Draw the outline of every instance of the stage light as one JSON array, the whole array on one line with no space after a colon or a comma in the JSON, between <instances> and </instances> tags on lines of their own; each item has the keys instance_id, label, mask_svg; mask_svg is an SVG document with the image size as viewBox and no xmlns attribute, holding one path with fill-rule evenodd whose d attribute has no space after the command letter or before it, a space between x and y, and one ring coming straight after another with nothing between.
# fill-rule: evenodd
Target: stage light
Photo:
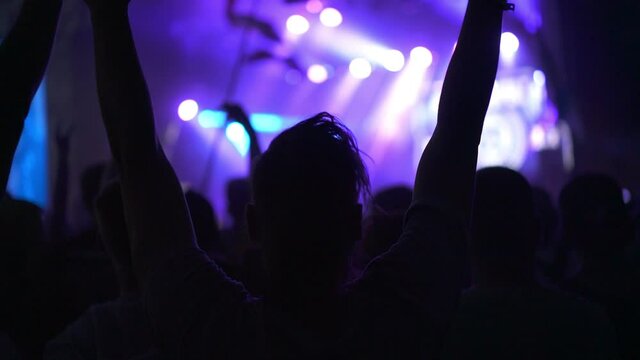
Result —
<instances>
[{"instance_id":1,"label":"stage light","mask_svg":"<svg viewBox=\"0 0 640 360\"><path fill-rule=\"evenodd\" d=\"M198 122L202 128L219 128L223 127L226 121L226 113L222 111L204 110L198 115Z\"/></svg>"},{"instance_id":2,"label":"stage light","mask_svg":"<svg viewBox=\"0 0 640 360\"><path fill-rule=\"evenodd\" d=\"M306 5L306 9L309 13L316 14L323 10L324 6L322 2L318 0L309 0Z\"/></svg>"},{"instance_id":3,"label":"stage light","mask_svg":"<svg viewBox=\"0 0 640 360\"><path fill-rule=\"evenodd\" d=\"M433 61L433 55L431 51L425 47L419 46L411 50L410 55L410 61L417 65L419 65L428 68L432 65Z\"/></svg>"},{"instance_id":4,"label":"stage light","mask_svg":"<svg viewBox=\"0 0 640 360\"><path fill-rule=\"evenodd\" d=\"M320 14L320 20L323 25L327 27L338 27L342 23L343 19L342 15L337 9L333 8L325 8Z\"/></svg>"},{"instance_id":5,"label":"stage light","mask_svg":"<svg viewBox=\"0 0 640 360\"><path fill-rule=\"evenodd\" d=\"M314 64L309 67L307 72L307 76L310 81L314 83L319 84L325 82L328 78L328 70L322 65L318 64Z\"/></svg>"},{"instance_id":6,"label":"stage light","mask_svg":"<svg viewBox=\"0 0 640 360\"><path fill-rule=\"evenodd\" d=\"M255 131L261 133L274 133L282 131L284 127L284 119L278 115L272 114L267 114L255 113L250 116L250 121Z\"/></svg>"},{"instance_id":7,"label":"stage light","mask_svg":"<svg viewBox=\"0 0 640 360\"><path fill-rule=\"evenodd\" d=\"M178 110L178 114L181 120L185 121L189 121L194 119L198 115L199 107L197 102L193 100L189 99L184 101L179 105Z\"/></svg>"},{"instance_id":8,"label":"stage light","mask_svg":"<svg viewBox=\"0 0 640 360\"><path fill-rule=\"evenodd\" d=\"M382 61L383 66L389 71L396 72L400 71L404 67L405 61L404 55L400 51L396 50L389 50L384 55Z\"/></svg>"},{"instance_id":9,"label":"stage light","mask_svg":"<svg viewBox=\"0 0 640 360\"><path fill-rule=\"evenodd\" d=\"M545 86L546 82L546 76L544 72L540 70L536 70L533 74L533 79L535 84L541 87Z\"/></svg>"},{"instance_id":10,"label":"stage light","mask_svg":"<svg viewBox=\"0 0 640 360\"><path fill-rule=\"evenodd\" d=\"M516 35L510 32L503 32L501 39L501 45L500 43L501 54L505 59L510 60L514 58L519 48L520 44L519 40Z\"/></svg>"},{"instance_id":11,"label":"stage light","mask_svg":"<svg viewBox=\"0 0 640 360\"><path fill-rule=\"evenodd\" d=\"M308 20L304 17L300 15L291 15L287 20L286 24L287 30L293 34L297 35L301 35L305 33L309 30L310 26Z\"/></svg>"},{"instance_id":12,"label":"stage light","mask_svg":"<svg viewBox=\"0 0 640 360\"><path fill-rule=\"evenodd\" d=\"M227 138L233 145L240 154L240 155L245 156L248 152L250 145L250 140L249 136L244 128L240 123L236 122L231 122L226 126L225 134Z\"/></svg>"},{"instance_id":13,"label":"stage light","mask_svg":"<svg viewBox=\"0 0 640 360\"><path fill-rule=\"evenodd\" d=\"M352 76L357 79L366 79L371 75L372 71L372 67L369 61L363 58L357 58L352 60L349 66L349 70Z\"/></svg>"},{"instance_id":14,"label":"stage light","mask_svg":"<svg viewBox=\"0 0 640 360\"><path fill-rule=\"evenodd\" d=\"M624 203L628 205L629 204L631 203L633 199L633 195L629 189L624 188L623 191L623 199Z\"/></svg>"},{"instance_id":15,"label":"stage light","mask_svg":"<svg viewBox=\"0 0 640 360\"><path fill-rule=\"evenodd\" d=\"M539 125L534 125L530 133L530 143L533 150L539 151L545 148L546 142L546 133L543 127Z\"/></svg>"}]
</instances>

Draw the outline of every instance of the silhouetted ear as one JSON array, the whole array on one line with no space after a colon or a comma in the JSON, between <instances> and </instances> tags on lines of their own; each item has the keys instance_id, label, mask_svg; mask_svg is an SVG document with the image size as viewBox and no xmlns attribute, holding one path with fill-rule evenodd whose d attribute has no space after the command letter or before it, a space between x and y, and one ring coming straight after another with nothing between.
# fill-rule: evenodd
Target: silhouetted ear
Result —
<instances>
[{"instance_id":1,"label":"silhouetted ear","mask_svg":"<svg viewBox=\"0 0 640 360\"><path fill-rule=\"evenodd\" d=\"M250 203L246 205L245 212L245 216L246 220L249 239L254 242L261 242L261 238L259 232L259 224L257 210L254 204Z\"/></svg>"}]
</instances>

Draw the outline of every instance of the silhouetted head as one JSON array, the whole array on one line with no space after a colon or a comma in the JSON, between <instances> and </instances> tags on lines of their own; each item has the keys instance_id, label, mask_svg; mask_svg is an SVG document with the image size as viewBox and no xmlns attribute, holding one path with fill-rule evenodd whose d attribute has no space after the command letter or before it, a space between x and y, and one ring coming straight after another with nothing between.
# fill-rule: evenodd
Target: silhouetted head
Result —
<instances>
[{"instance_id":1,"label":"silhouetted head","mask_svg":"<svg viewBox=\"0 0 640 360\"><path fill-rule=\"evenodd\" d=\"M526 179L518 173L509 169L496 167L480 170L477 174L470 250L472 258L474 277L477 282L515 284L531 281L533 277L533 271L536 241L538 237L538 227L534 210L531 187Z\"/></svg>"},{"instance_id":2,"label":"silhouetted head","mask_svg":"<svg viewBox=\"0 0 640 360\"><path fill-rule=\"evenodd\" d=\"M369 184L367 172L354 138L348 129L328 113L321 113L292 127L276 137L256 164L253 175L253 187L254 205L250 207L247 215L251 238L258 237L264 246L266 264L269 274L269 295L285 301L307 301L335 295L346 277L349 264L349 258L355 241L360 238L362 210L359 200L363 192L367 192Z\"/></svg>"},{"instance_id":3,"label":"silhouetted head","mask_svg":"<svg viewBox=\"0 0 640 360\"><path fill-rule=\"evenodd\" d=\"M220 235L218 224L217 224L215 212L209 201L202 195L196 192L190 190L184 195L190 212L191 218L199 247L208 253L211 253L219 245Z\"/></svg>"},{"instance_id":4,"label":"silhouetted head","mask_svg":"<svg viewBox=\"0 0 640 360\"><path fill-rule=\"evenodd\" d=\"M615 180L608 176L599 174L590 174L577 177L564 187L561 193L560 204L563 226L563 236L566 241L574 246L587 262L599 259L609 258L622 253L629 244L633 241L634 233L632 222L623 200L622 189Z\"/></svg>"},{"instance_id":5,"label":"silhouetted head","mask_svg":"<svg viewBox=\"0 0 640 360\"><path fill-rule=\"evenodd\" d=\"M227 209L228 213L232 219L234 228L242 228L245 224L245 217L246 207L251 201L251 188L250 181L246 178L237 178L228 182L226 187L227 203Z\"/></svg>"},{"instance_id":6,"label":"silhouetted head","mask_svg":"<svg viewBox=\"0 0 640 360\"><path fill-rule=\"evenodd\" d=\"M371 210L369 215L365 221L363 244L363 248L368 258L372 258L380 255L387 251L391 246L397 242L402 232L404 216L411 204L413 193L411 189L405 186L395 186L379 191L373 196Z\"/></svg>"}]
</instances>

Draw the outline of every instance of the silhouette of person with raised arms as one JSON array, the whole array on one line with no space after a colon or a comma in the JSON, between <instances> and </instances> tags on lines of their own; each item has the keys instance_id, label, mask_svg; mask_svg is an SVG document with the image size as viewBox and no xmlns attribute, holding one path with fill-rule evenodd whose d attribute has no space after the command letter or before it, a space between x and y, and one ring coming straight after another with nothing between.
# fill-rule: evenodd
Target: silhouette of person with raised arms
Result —
<instances>
[{"instance_id":1,"label":"silhouette of person with raised arms","mask_svg":"<svg viewBox=\"0 0 640 360\"><path fill-rule=\"evenodd\" d=\"M127 14L128 0L86 0L91 10L95 40L99 100L112 152L120 169L126 221L131 235L131 258L158 347L170 358L403 358L436 357L441 349L442 331L455 312L463 279L466 235L471 211L478 143L496 74L503 12L509 6L502 0L470 0L460 38L445 80L435 133L421 160L415 182L413 204L407 214L401 239L387 252L371 263L359 280L347 286L344 281L353 244L361 235L361 207L358 199L368 190L368 177L353 135L331 115L323 112L279 134L259 160L252 176L253 202L247 213L250 235L263 243L268 276L264 299L253 298L241 284L230 279L196 245L188 210L177 178L158 141L148 92L137 58Z\"/></svg>"}]
</instances>

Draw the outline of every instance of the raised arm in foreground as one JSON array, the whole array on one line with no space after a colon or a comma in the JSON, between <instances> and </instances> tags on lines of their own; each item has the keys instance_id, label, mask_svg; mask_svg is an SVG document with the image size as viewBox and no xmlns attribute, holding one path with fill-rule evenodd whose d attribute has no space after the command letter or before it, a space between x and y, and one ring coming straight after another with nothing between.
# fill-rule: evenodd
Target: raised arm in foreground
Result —
<instances>
[{"instance_id":1,"label":"raised arm in foreground","mask_svg":"<svg viewBox=\"0 0 640 360\"><path fill-rule=\"evenodd\" d=\"M503 0L469 0L467 11L454 55L448 68L443 87L438 114L438 122L433 136L422 156L416 177L414 192L414 201L431 205L462 219L466 225L469 221L472 201L478 149L484 120L490 100L498 66L503 12L510 6Z\"/></svg>"},{"instance_id":2,"label":"raised arm in foreground","mask_svg":"<svg viewBox=\"0 0 640 360\"><path fill-rule=\"evenodd\" d=\"M134 269L142 287L152 272L168 259L185 251L193 251L195 244L191 222L180 184L157 139L151 102L146 83L139 64L128 18L128 0L87 0L91 13L94 34L98 91L102 114L113 156L120 169L125 216L131 237L131 252Z\"/></svg>"},{"instance_id":3,"label":"raised arm in foreground","mask_svg":"<svg viewBox=\"0 0 640 360\"><path fill-rule=\"evenodd\" d=\"M0 184L2 195L5 191L14 154L16 150L30 105L44 74L52 46L61 6L62 0L25 0L18 19L14 26L0 46Z\"/></svg>"}]
</instances>

